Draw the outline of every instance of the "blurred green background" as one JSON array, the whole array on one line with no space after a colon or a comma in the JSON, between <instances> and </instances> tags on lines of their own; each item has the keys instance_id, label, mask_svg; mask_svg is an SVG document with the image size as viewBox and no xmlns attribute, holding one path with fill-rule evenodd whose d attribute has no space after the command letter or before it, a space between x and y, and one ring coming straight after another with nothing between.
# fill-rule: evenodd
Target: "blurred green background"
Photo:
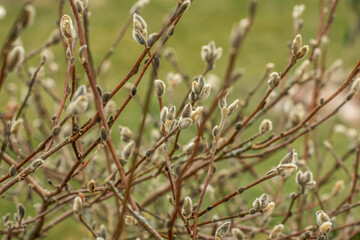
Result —
<instances>
[{"instance_id":1,"label":"blurred green background","mask_svg":"<svg viewBox=\"0 0 360 240\"><path fill-rule=\"evenodd\" d=\"M230 99L245 98L248 90L262 75L266 64L270 62L276 63L275 71L282 71L287 63L289 51L287 46L293 37L293 29L292 12L294 5L304 3L306 7L303 17L304 25L301 31L304 44L309 44L310 39L316 38L318 23L318 1L312 0L259 0L255 22L240 51L236 66L245 70L245 74L236 84L236 89ZM201 73L205 67L200 55L201 47L213 39L218 47L223 47L223 56L216 64L216 68L211 72L218 75L222 79L225 74L228 59L230 31L234 23L247 16L248 6L249 1L233 0L195 0L177 26L174 34L166 45L176 51L181 68L192 77ZM113 42L129 15L129 10L135 0L89 0L91 14L90 23L90 46L96 67ZM350 71L359 59L358 47L360 42L358 38L351 40L350 37L357 26L359 13L355 5L360 1L340 0L336 12L336 18L331 29L330 42L327 61L329 66L335 59L343 58L345 69ZM35 0L36 14L34 24L23 33L21 39L27 53L37 48L47 39L51 31L56 28L56 22L58 18L58 1L52 0ZM105 75L99 75L98 82L105 91L110 91L128 72L131 66L135 63L143 48L135 43L132 37L130 28L112 56L109 72ZM149 33L156 32L162 28L164 18L176 4L176 0L151 0L150 4L145 7L140 15L147 21ZM25 1L15 0L2 0L0 4L6 8L7 14L5 18L0 21L0 43L4 42L6 36L12 24ZM69 230L73 225L73 219L63 223L48 235L48 239L80 239L88 233L81 227L74 231ZM66 66L63 51L63 46L60 44L52 48L55 54L55 61L59 64L60 70L55 79L59 89L63 88ZM128 124L133 130L139 125L141 112L132 110L137 104L132 102L119 120L118 124ZM166 74L174 69L163 58L159 74L160 79L166 79ZM0 94L0 113L6 110L7 93L2 90ZM21 86L25 85L12 73L6 81ZM148 76L145 76L139 88L139 96L143 97ZM128 94L128 90L121 90L119 95L114 98L118 105L122 102L122 98ZM15 204L0 204L10 209L0 209L1 214L15 210ZM82 68L78 67L77 75L81 83L86 84ZM28 62L28 66L37 66L41 60L38 56ZM66 1L64 12L72 16L68 1ZM181 100L184 94L175 92L175 99ZM154 115L159 114L154 101ZM256 197L260 193L256 191L252 196ZM270 166L266 163L263 172ZM117 137L117 133L113 130L113 135ZM327 135L325 131L319 135ZM259 97L264 92L259 91Z\"/></svg>"},{"instance_id":2,"label":"blurred green background","mask_svg":"<svg viewBox=\"0 0 360 240\"><path fill-rule=\"evenodd\" d=\"M318 23L318 2L313 0L297 1L280 0L272 1L259 0L257 15L254 25L240 52L237 67L245 68L246 74L242 83L252 82L252 78L258 78L266 63L271 62L276 64L276 70L281 71L287 63L288 50L287 45L293 36L292 10L294 5L304 3L306 7L303 17L304 25L301 31L304 44L309 44L309 40L316 37ZM192 76L199 74L204 65L200 57L200 48L211 40L224 49L223 56L217 63L216 68L213 72L222 77L225 73L225 68L228 60L229 38L230 31L234 23L247 16L248 1L230 0L195 0L191 7L181 20L177 27L174 35L167 44L176 50L180 63L184 70ZM129 9L135 1L107 0L90 1L89 6L91 12L90 29L91 47L96 66L114 40L129 15ZM356 24L356 13L348 0L339 1L336 13L336 18L331 31L331 38L328 63L341 57L344 61L344 66L352 67L357 60L357 53L353 50L358 41L351 44L347 41L349 35ZM27 52L36 48L48 38L50 31L55 28L58 17L56 0L35 0L34 4L37 12L33 26L26 30L21 38ZM111 58L112 66L107 78L109 85L104 85L110 88L113 83L122 79L142 51L142 47L136 44L132 38L130 29ZM148 29L149 33L161 30L164 17L173 7L176 1L166 0L151 0L150 4L144 8L141 15L148 23ZM7 15L0 23L0 42L3 42L24 1L16 0L2 0L1 4L7 9ZM54 49L57 62L62 63L62 45L57 45ZM170 67L164 60L160 73L160 77L164 78ZM64 12L71 15L69 4L66 0ZM39 58L31 62L34 66L38 64ZM64 72L65 64L60 67Z\"/></svg>"},{"instance_id":3,"label":"blurred green background","mask_svg":"<svg viewBox=\"0 0 360 240\"><path fill-rule=\"evenodd\" d=\"M259 0L256 20L240 51L235 67L245 69L245 74L241 80L236 83L238 95L233 97L245 98L248 88L261 77L266 63L272 62L276 64L275 71L282 71L287 64L288 56L288 45L293 37L293 29L292 12L294 5L304 3L306 7L303 17L304 25L301 31L304 44L309 44L309 40L316 38L318 23L318 2L313 0L298 1L281 0L271 1ZM178 25L172 38L167 42L166 46L171 47L176 51L180 65L186 73L193 77L201 73L205 66L200 57L201 47L213 39L217 46L223 48L223 57L216 63L216 67L212 72L223 78L228 61L229 43L229 35L234 23L247 16L248 6L249 1L231 0L195 0L188 12L183 17ZM107 0L90 1L90 45L96 67L113 42L129 15L129 9L135 1ZM351 69L357 61L357 51L353 50L359 43L357 37L354 42L349 41L349 37L357 26L357 15L355 5L348 0L339 1L336 13L336 18L332 28L327 62L329 66L335 60L341 58L344 62L345 69ZM58 18L58 1L52 0L38 0L33 2L37 12L34 24L22 34L21 39L27 53L37 48L46 41L51 31L56 28L56 22ZM142 47L136 44L131 35L131 29L128 29L125 36L112 56L110 69L106 75L99 75L98 81L105 91L110 91L114 85L126 75L142 51ZM141 16L148 22L148 33L159 31L162 27L164 18L174 6L176 1L166 0L152 0L150 4L141 12ZM7 15L0 23L0 42L3 42L12 24L24 2L19 0L4 0L0 3L7 9ZM60 70L55 80L62 88L66 69L62 44L51 48L55 53L55 61L60 65ZM159 72L159 78L165 80L168 72L173 70L166 60L162 59L162 65ZM82 67L77 67L77 75L80 79L80 83L87 83L83 73ZM41 57L36 57L29 61L29 66L38 66ZM7 82L22 83L15 75L11 74ZM64 13L71 14L69 3L65 1ZM127 94L127 90L115 97L117 101ZM134 116L123 115L125 122ZM4 111L4 104L0 104L0 111ZM139 88L139 94L143 93L145 88ZM2 91L2 96L7 97L6 93Z\"/></svg>"},{"instance_id":4,"label":"blurred green background","mask_svg":"<svg viewBox=\"0 0 360 240\"><path fill-rule=\"evenodd\" d=\"M293 36L292 8L297 4L304 3L306 7L303 17L304 25L301 31L304 44L309 44L309 40L316 38L318 23L318 2L313 0L297 1L280 0L272 1L259 0L256 20L240 51L236 66L245 70L245 74L241 81L236 83L240 98L244 98L247 90L256 80L260 78L266 63L271 62L275 63L275 71L282 71L287 64L288 52L288 45ZM234 23L247 16L248 5L249 1L229 0L195 0L191 7L181 20L177 27L173 36L168 42L166 46L172 47L176 51L180 65L186 73L192 77L201 73L204 68L204 63L200 57L201 46L206 44L213 39L217 46L223 48L223 57L216 63L216 67L212 72L222 78L225 74L228 59L230 31ZM112 43L129 15L129 9L135 1L107 0L90 1L89 7L91 12L90 27L90 45L96 67ZM345 68L351 69L357 61L357 51L353 50L359 43L357 37L354 42L349 41L349 37L357 25L357 14L353 5L347 0L339 1L336 13L336 18L331 31L331 38L328 54L328 65L338 58L343 59ZM58 18L58 1L52 0L38 0L33 2L37 12L34 24L23 33L21 39L27 53L37 48L48 38L50 32L55 29ZM129 29L111 58L111 65L109 71L106 75L100 75L98 81L105 91L110 91L115 83L119 82L127 73L142 51L142 47L136 44L131 35L131 29ZM148 23L148 33L160 31L165 15L171 11L176 1L166 0L152 0L150 4L142 11L141 15ZM24 1L16 0L4 0L0 3L7 9L7 15L0 23L0 42L3 42ZM55 61L60 65L60 71L55 80L62 87L66 65L63 55L63 46L59 44L51 49L55 52ZM160 79L166 79L167 71L174 71L169 64L163 59L159 74ZM83 74L83 70L79 66L77 73L81 83L86 83ZM41 60L38 56L29 61L29 65L37 66ZM65 1L64 13L71 14L69 3ZM20 82L12 73L7 82ZM0 111L4 110L5 106L0 103ZM1 95L6 96L3 90Z\"/></svg>"}]
</instances>

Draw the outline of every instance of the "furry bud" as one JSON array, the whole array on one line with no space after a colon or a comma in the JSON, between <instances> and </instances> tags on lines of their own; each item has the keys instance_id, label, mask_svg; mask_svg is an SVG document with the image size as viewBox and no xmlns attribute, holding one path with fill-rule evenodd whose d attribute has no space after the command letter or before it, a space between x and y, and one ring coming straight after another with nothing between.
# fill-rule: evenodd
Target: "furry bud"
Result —
<instances>
[{"instance_id":1,"label":"furry bud","mask_svg":"<svg viewBox=\"0 0 360 240\"><path fill-rule=\"evenodd\" d=\"M8 72L12 72L12 71L16 70L23 61L25 56L25 51L23 47L21 46L17 46L11 50L8 56L7 61L6 67Z\"/></svg>"},{"instance_id":2,"label":"furry bud","mask_svg":"<svg viewBox=\"0 0 360 240\"><path fill-rule=\"evenodd\" d=\"M298 53L297 56L297 60L299 60L305 57L305 56L308 52L309 51L309 47L306 45L302 47L301 48Z\"/></svg>"},{"instance_id":3,"label":"furry bud","mask_svg":"<svg viewBox=\"0 0 360 240\"><path fill-rule=\"evenodd\" d=\"M191 116L192 109L192 105L188 103L188 104L185 105L181 113L181 117L184 118L186 118Z\"/></svg>"},{"instance_id":4,"label":"furry bud","mask_svg":"<svg viewBox=\"0 0 360 240\"><path fill-rule=\"evenodd\" d=\"M158 33L153 33L151 34L150 34L147 41L147 45L150 47L154 45L154 44L158 38Z\"/></svg>"},{"instance_id":5,"label":"furry bud","mask_svg":"<svg viewBox=\"0 0 360 240\"><path fill-rule=\"evenodd\" d=\"M79 48L78 52L79 58L82 64L83 63L86 61L85 55L87 47L87 45L83 45Z\"/></svg>"},{"instance_id":6,"label":"furry bud","mask_svg":"<svg viewBox=\"0 0 360 240\"><path fill-rule=\"evenodd\" d=\"M103 125L100 129L100 139L103 141L107 141L108 137L108 133L105 127Z\"/></svg>"},{"instance_id":7,"label":"furry bud","mask_svg":"<svg viewBox=\"0 0 360 240\"><path fill-rule=\"evenodd\" d=\"M330 222L326 222L324 223L319 227L320 231L320 232L325 233L329 232L331 229L332 223Z\"/></svg>"},{"instance_id":8,"label":"furry bud","mask_svg":"<svg viewBox=\"0 0 360 240\"><path fill-rule=\"evenodd\" d=\"M81 96L79 96L74 102L70 103L68 107L71 112L72 115L75 116L79 116L84 113L87 109L89 104L87 96L83 95Z\"/></svg>"},{"instance_id":9,"label":"furry bud","mask_svg":"<svg viewBox=\"0 0 360 240\"><path fill-rule=\"evenodd\" d=\"M291 174L297 170L297 166L294 164L282 164L277 167L277 173L278 175L283 177L286 178L290 176L291 176Z\"/></svg>"},{"instance_id":10,"label":"furry bud","mask_svg":"<svg viewBox=\"0 0 360 240\"><path fill-rule=\"evenodd\" d=\"M168 38L172 36L174 34L175 30L175 25L171 25L168 30L166 35Z\"/></svg>"},{"instance_id":11,"label":"furry bud","mask_svg":"<svg viewBox=\"0 0 360 240\"><path fill-rule=\"evenodd\" d=\"M109 100L111 96L111 93L109 92L104 92L102 96L102 101L103 103L107 103Z\"/></svg>"},{"instance_id":12,"label":"furry bud","mask_svg":"<svg viewBox=\"0 0 360 240\"><path fill-rule=\"evenodd\" d=\"M344 180L339 180L336 182L335 183L332 190L332 194L336 195L343 191L344 187Z\"/></svg>"},{"instance_id":13,"label":"furry bud","mask_svg":"<svg viewBox=\"0 0 360 240\"><path fill-rule=\"evenodd\" d=\"M218 104L218 106L220 109L228 107L227 106L227 102L226 98L227 100L227 94L228 96L229 92L227 89L220 98Z\"/></svg>"},{"instance_id":14,"label":"furry bud","mask_svg":"<svg viewBox=\"0 0 360 240\"><path fill-rule=\"evenodd\" d=\"M275 226L270 233L268 240L269 239L274 239L278 237L278 235L279 237L284 227L284 225L283 224L279 224Z\"/></svg>"},{"instance_id":15,"label":"furry bud","mask_svg":"<svg viewBox=\"0 0 360 240\"><path fill-rule=\"evenodd\" d=\"M214 67L215 61L219 59L221 57L222 53L222 48L216 48L215 43L216 42L212 41L207 45L204 45L201 50L201 57L211 69Z\"/></svg>"},{"instance_id":16,"label":"furry bud","mask_svg":"<svg viewBox=\"0 0 360 240\"><path fill-rule=\"evenodd\" d=\"M166 87L166 86L164 82L160 80L155 80L154 83L155 92L157 96L158 97L164 96L163 95L165 91Z\"/></svg>"},{"instance_id":17,"label":"furry bud","mask_svg":"<svg viewBox=\"0 0 360 240\"><path fill-rule=\"evenodd\" d=\"M9 169L9 173L10 177L14 177L16 175L17 171L17 168L13 163Z\"/></svg>"},{"instance_id":18,"label":"furry bud","mask_svg":"<svg viewBox=\"0 0 360 240\"><path fill-rule=\"evenodd\" d=\"M132 156L135 149L135 143L136 142L132 141L130 142L126 145L125 146L123 149L122 156L122 158L126 160L130 158Z\"/></svg>"},{"instance_id":19,"label":"furry bud","mask_svg":"<svg viewBox=\"0 0 360 240\"><path fill-rule=\"evenodd\" d=\"M79 86L77 90L75 92L73 96L73 99L70 100L74 101L79 97L85 95L86 95L87 91L86 86L84 85L80 85L82 86Z\"/></svg>"},{"instance_id":20,"label":"furry bud","mask_svg":"<svg viewBox=\"0 0 360 240\"><path fill-rule=\"evenodd\" d=\"M133 85L130 91L131 98L132 97L134 97L136 95L137 91L137 87L134 85Z\"/></svg>"},{"instance_id":21,"label":"furry bud","mask_svg":"<svg viewBox=\"0 0 360 240\"><path fill-rule=\"evenodd\" d=\"M206 84L202 89L199 95L198 94L198 98L204 100L208 98L210 94L210 85L208 84Z\"/></svg>"},{"instance_id":22,"label":"furry bud","mask_svg":"<svg viewBox=\"0 0 360 240\"><path fill-rule=\"evenodd\" d=\"M169 111L167 107L163 107L160 113L160 118L163 124L165 124L167 117Z\"/></svg>"},{"instance_id":23,"label":"furry bud","mask_svg":"<svg viewBox=\"0 0 360 240\"><path fill-rule=\"evenodd\" d=\"M359 91L360 89L360 78L357 78L353 83L351 86L351 92L355 93L356 95Z\"/></svg>"},{"instance_id":24,"label":"furry bud","mask_svg":"<svg viewBox=\"0 0 360 240\"><path fill-rule=\"evenodd\" d=\"M199 75L197 79L194 82L193 80L192 86L192 90L198 95L200 94L205 85L205 80L203 76L201 75Z\"/></svg>"},{"instance_id":25,"label":"furry bud","mask_svg":"<svg viewBox=\"0 0 360 240\"><path fill-rule=\"evenodd\" d=\"M181 118L179 121L179 125L180 129L184 129L189 127L193 122L193 120L189 117L185 118Z\"/></svg>"},{"instance_id":26,"label":"furry bud","mask_svg":"<svg viewBox=\"0 0 360 240\"><path fill-rule=\"evenodd\" d=\"M83 1L79 0L76 0L75 3L76 8L79 14L82 14L84 10L84 6Z\"/></svg>"},{"instance_id":27,"label":"furry bud","mask_svg":"<svg viewBox=\"0 0 360 240\"><path fill-rule=\"evenodd\" d=\"M269 77L268 83L271 89L272 89L276 88L280 80L280 76L279 73L275 72L274 72L270 74L270 79Z\"/></svg>"},{"instance_id":28,"label":"furry bud","mask_svg":"<svg viewBox=\"0 0 360 240\"><path fill-rule=\"evenodd\" d=\"M291 151L282 158L279 164L279 165L293 163L295 162L297 158L297 154L294 149Z\"/></svg>"},{"instance_id":29,"label":"furry bud","mask_svg":"<svg viewBox=\"0 0 360 240\"><path fill-rule=\"evenodd\" d=\"M6 9L2 6L0 6L0 20L2 20L6 15Z\"/></svg>"},{"instance_id":30,"label":"furry bud","mask_svg":"<svg viewBox=\"0 0 360 240\"><path fill-rule=\"evenodd\" d=\"M264 134L272 130L272 122L268 119L264 119L261 123L259 127L259 134L263 135Z\"/></svg>"},{"instance_id":31,"label":"furry bud","mask_svg":"<svg viewBox=\"0 0 360 240\"><path fill-rule=\"evenodd\" d=\"M26 28L31 25L32 25L33 22L35 17L35 7L31 4L27 4L24 8L24 9L21 16L20 17L19 22L21 30L25 29Z\"/></svg>"},{"instance_id":32,"label":"furry bud","mask_svg":"<svg viewBox=\"0 0 360 240\"><path fill-rule=\"evenodd\" d=\"M184 202L182 208L182 213L186 219L189 219L191 217L193 209L193 205L192 200L190 197L185 197Z\"/></svg>"},{"instance_id":33,"label":"furry bud","mask_svg":"<svg viewBox=\"0 0 360 240\"><path fill-rule=\"evenodd\" d=\"M44 161L41 159L37 159L33 161L30 165L30 171L33 172L41 166L43 165Z\"/></svg>"},{"instance_id":34,"label":"furry bud","mask_svg":"<svg viewBox=\"0 0 360 240\"><path fill-rule=\"evenodd\" d=\"M144 19L137 14L135 13L133 16L133 37L136 42L141 45L144 45L146 42L147 44L147 24Z\"/></svg>"},{"instance_id":35,"label":"furry bud","mask_svg":"<svg viewBox=\"0 0 360 240\"><path fill-rule=\"evenodd\" d=\"M133 135L132 131L127 127L122 127L118 128L120 129L120 134L121 140L125 142L129 142L132 139Z\"/></svg>"},{"instance_id":36,"label":"furry bud","mask_svg":"<svg viewBox=\"0 0 360 240\"><path fill-rule=\"evenodd\" d=\"M188 0L184 0L186 1L183 1L179 7L177 12L177 16L179 16L183 14L185 12L186 12L190 5L190 1Z\"/></svg>"},{"instance_id":37,"label":"furry bud","mask_svg":"<svg viewBox=\"0 0 360 240\"><path fill-rule=\"evenodd\" d=\"M137 224L138 223L136 219L132 216L130 215L126 215L125 218L125 224L129 226L133 226Z\"/></svg>"},{"instance_id":38,"label":"furry bud","mask_svg":"<svg viewBox=\"0 0 360 240\"><path fill-rule=\"evenodd\" d=\"M61 131L61 127L57 126L55 126L52 130L51 134L54 138L55 137L59 135Z\"/></svg>"},{"instance_id":39,"label":"furry bud","mask_svg":"<svg viewBox=\"0 0 360 240\"><path fill-rule=\"evenodd\" d=\"M294 39L291 46L292 55L294 56L298 56L297 55L299 51L302 46L302 38L300 34L297 34Z\"/></svg>"},{"instance_id":40,"label":"furry bud","mask_svg":"<svg viewBox=\"0 0 360 240\"><path fill-rule=\"evenodd\" d=\"M202 114L203 108L204 107L200 106L198 107L192 112L191 117L193 121L194 125L195 124L200 120Z\"/></svg>"},{"instance_id":41,"label":"furry bud","mask_svg":"<svg viewBox=\"0 0 360 240\"><path fill-rule=\"evenodd\" d=\"M66 40L68 43L72 41L75 37L76 36L75 29L73 25L71 17L68 15L63 15L60 22L60 29L63 36Z\"/></svg>"},{"instance_id":42,"label":"furry bud","mask_svg":"<svg viewBox=\"0 0 360 240\"><path fill-rule=\"evenodd\" d=\"M239 99L236 99L234 102L229 105L227 109L228 109L228 115L230 116L234 110L238 108L240 100L239 102Z\"/></svg>"},{"instance_id":43,"label":"furry bud","mask_svg":"<svg viewBox=\"0 0 360 240\"><path fill-rule=\"evenodd\" d=\"M329 217L324 211L320 210L316 212L316 217L317 223L320 227L323 223L327 222L331 222L330 218Z\"/></svg>"},{"instance_id":44,"label":"furry bud","mask_svg":"<svg viewBox=\"0 0 360 240\"><path fill-rule=\"evenodd\" d=\"M189 99L191 102L195 102L195 101L197 97L196 93L194 93L196 92L192 90L189 94Z\"/></svg>"},{"instance_id":45,"label":"furry bud","mask_svg":"<svg viewBox=\"0 0 360 240\"><path fill-rule=\"evenodd\" d=\"M139 0L135 3L133 3L135 4L131 7L130 12L131 15L135 13L139 13L140 10L145 7L145 4L146 6L149 2L149 0Z\"/></svg>"},{"instance_id":46,"label":"furry bud","mask_svg":"<svg viewBox=\"0 0 360 240\"><path fill-rule=\"evenodd\" d=\"M275 203L273 202L271 202L267 204L265 208L263 208L262 213L267 216L271 215L273 212L275 208Z\"/></svg>"},{"instance_id":47,"label":"furry bud","mask_svg":"<svg viewBox=\"0 0 360 240\"><path fill-rule=\"evenodd\" d=\"M26 211L25 207L20 203L17 205L17 213L20 220L22 220L24 218Z\"/></svg>"},{"instance_id":48,"label":"furry bud","mask_svg":"<svg viewBox=\"0 0 360 240\"><path fill-rule=\"evenodd\" d=\"M237 228L233 228L232 230L232 234L236 239L237 240L245 240L245 235L242 230L241 230Z\"/></svg>"},{"instance_id":49,"label":"furry bud","mask_svg":"<svg viewBox=\"0 0 360 240\"><path fill-rule=\"evenodd\" d=\"M76 214L81 215L83 211L83 200L79 197L75 197L73 205L73 210Z\"/></svg>"},{"instance_id":50,"label":"furry bud","mask_svg":"<svg viewBox=\"0 0 360 240\"><path fill-rule=\"evenodd\" d=\"M223 224L218 228L217 229L215 235L215 240L220 240L226 236L230 228L231 222L229 221Z\"/></svg>"}]
</instances>

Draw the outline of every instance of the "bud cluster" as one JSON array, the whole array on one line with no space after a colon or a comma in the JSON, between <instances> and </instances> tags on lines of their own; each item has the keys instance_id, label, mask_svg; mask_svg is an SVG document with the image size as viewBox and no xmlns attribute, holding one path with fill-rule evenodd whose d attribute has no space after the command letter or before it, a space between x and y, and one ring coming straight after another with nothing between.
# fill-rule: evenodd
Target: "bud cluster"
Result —
<instances>
[{"instance_id":1,"label":"bud cluster","mask_svg":"<svg viewBox=\"0 0 360 240\"><path fill-rule=\"evenodd\" d=\"M201 53L201 57L203 61L207 64L207 68L211 70L212 69L215 67L215 61L216 61L221 58L222 52L222 48L216 48L216 46L214 41L212 41L207 45L202 46Z\"/></svg>"},{"instance_id":2,"label":"bud cluster","mask_svg":"<svg viewBox=\"0 0 360 240\"><path fill-rule=\"evenodd\" d=\"M207 85L204 77L200 75L192 83L192 89L189 95L189 99L191 102L195 102L199 100L205 100L210 94L210 86L208 83Z\"/></svg>"},{"instance_id":3,"label":"bud cluster","mask_svg":"<svg viewBox=\"0 0 360 240\"><path fill-rule=\"evenodd\" d=\"M285 178L289 177L291 174L297 170L297 166L296 164L297 158L297 154L294 149L292 151L285 155L281 160L279 164L276 169L276 174Z\"/></svg>"},{"instance_id":4,"label":"bud cluster","mask_svg":"<svg viewBox=\"0 0 360 240\"><path fill-rule=\"evenodd\" d=\"M313 179L313 175L311 171L307 171L303 173L304 172L299 171L296 175L296 182L300 187L300 191L303 195L304 194L309 190L315 187L316 183Z\"/></svg>"},{"instance_id":5,"label":"bud cluster","mask_svg":"<svg viewBox=\"0 0 360 240\"><path fill-rule=\"evenodd\" d=\"M138 43L138 44L143 45L147 44L147 24L145 20L139 15L136 13L134 13L133 18L133 32L132 32L134 40Z\"/></svg>"},{"instance_id":6,"label":"bud cluster","mask_svg":"<svg viewBox=\"0 0 360 240\"><path fill-rule=\"evenodd\" d=\"M324 211L320 210L316 212L316 217L317 223L319 226L319 228L320 232L324 234L330 231L331 231L332 222L331 221L329 217Z\"/></svg>"},{"instance_id":7,"label":"bud cluster","mask_svg":"<svg viewBox=\"0 0 360 240\"><path fill-rule=\"evenodd\" d=\"M250 214L255 214L256 212L260 212L267 216L272 214L272 211L273 213L275 207L275 203L273 202L269 202L269 198L266 194L262 194L259 198L256 198L252 205L253 207L249 210Z\"/></svg>"},{"instance_id":8,"label":"bud cluster","mask_svg":"<svg viewBox=\"0 0 360 240\"><path fill-rule=\"evenodd\" d=\"M297 34L294 39L291 46L292 55L295 60L299 60L303 58L307 53L309 51L309 47L306 45L303 46L302 43L302 38L300 34Z\"/></svg>"}]
</instances>

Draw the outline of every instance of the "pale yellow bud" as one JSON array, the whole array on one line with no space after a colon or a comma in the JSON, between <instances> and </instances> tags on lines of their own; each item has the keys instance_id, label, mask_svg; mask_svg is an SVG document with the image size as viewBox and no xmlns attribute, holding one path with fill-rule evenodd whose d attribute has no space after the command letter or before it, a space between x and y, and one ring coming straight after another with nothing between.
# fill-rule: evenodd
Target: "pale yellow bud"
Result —
<instances>
[{"instance_id":1,"label":"pale yellow bud","mask_svg":"<svg viewBox=\"0 0 360 240\"><path fill-rule=\"evenodd\" d=\"M60 29L63 36L66 40L68 43L74 39L76 35L74 26L73 25L71 17L67 15L63 15L60 22Z\"/></svg>"},{"instance_id":2,"label":"pale yellow bud","mask_svg":"<svg viewBox=\"0 0 360 240\"><path fill-rule=\"evenodd\" d=\"M270 233L269 238L270 239L274 239L280 236L281 233L284 228L284 225L283 224L279 224L275 226Z\"/></svg>"},{"instance_id":3,"label":"pale yellow bud","mask_svg":"<svg viewBox=\"0 0 360 240\"><path fill-rule=\"evenodd\" d=\"M344 187L344 180L340 180L336 181L334 186L332 190L332 192L334 195L338 194L343 191Z\"/></svg>"},{"instance_id":4,"label":"pale yellow bud","mask_svg":"<svg viewBox=\"0 0 360 240\"><path fill-rule=\"evenodd\" d=\"M306 45L302 47L301 48L299 51L297 55L297 60L299 60L303 58L308 52L309 51L309 47Z\"/></svg>"},{"instance_id":5,"label":"pale yellow bud","mask_svg":"<svg viewBox=\"0 0 360 240\"><path fill-rule=\"evenodd\" d=\"M280 80L280 74L276 72L272 72L274 73L271 73L269 78L268 83L271 89L274 89L278 84Z\"/></svg>"},{"instance_id":6,"label":"pale yellow bud","mask_svg":"<svg viewBox=\"0 0 360 240\"><path fill-rule=\"evenodd\" d=\"M76 214L81 215L83 211L83 202L81 198L80 197L76 197L74 200L73 206L73 210Z\"/></svg>"},{"instance_id":7,"label":"pale yellow bud","mask_svg":"<svg viewBox=\"0 0 360 240\"><path fill-rule=\"evenodd\" d=\"M273 202L269 202L271 203L268 203L264 209L262 211L263 214L267 216L271 215L273 212L275 208L275 203Z\"/></svg>"},{"instance_id":8,"label":"pale yellow bud","mask_svg":"<svg viewBox=\"0 0 360 240\"><path fill-rule=\"evenodd\" d=\"M132 216L130 215L126 215L125 218L125 224L129 226L133 226L137 224L137 220Z\"/></svg>"},{"instance_id":9,"label":"pale yellow bud","mask_svg":"<svg viewBox=\"0 0 360 240\"><path fill-rule=\"evenodd\" d=\"M320 231L320 232L325 233L329 232L331 229L332 223L330 222L326 222L324 223L319 227Z\"/></svg>"},{"instance_id":10,"label":"pale yellow bud","mask_svg":"<svg viewBox=\"0 0 360 240\"><path fill-rule=\"evenodd\" d=\"M272 124L271 120L267 119L264 119L261 123L259 127L259 132L261 135L266 133L272 130Z\"/></svg>"}]
</instances>

